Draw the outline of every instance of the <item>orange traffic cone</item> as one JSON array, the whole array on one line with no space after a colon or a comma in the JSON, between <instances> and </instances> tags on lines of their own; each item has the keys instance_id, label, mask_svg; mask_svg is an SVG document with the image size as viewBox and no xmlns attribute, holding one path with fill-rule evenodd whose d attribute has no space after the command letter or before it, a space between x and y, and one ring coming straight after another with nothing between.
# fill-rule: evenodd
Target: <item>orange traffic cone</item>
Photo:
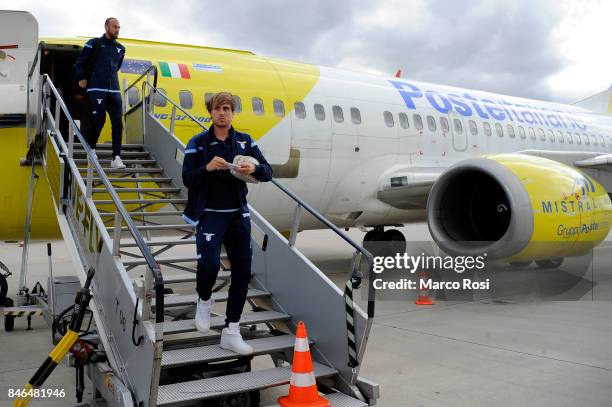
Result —
<instances>
[{"instance_id":1,"label":"orange traffic cone","mask_svg":"<svg viewBox=\"0 0 612 407\"><path fill-rule=\"evenodd\" d=\"M297 328L290 384L289 395L278 398L278 403L284 407L330 407L329 401L323 397L319 395L317 388L314 372L305 325L303 321L299 321Z\"/></svg>"},{"instance_id":2,"label":"orange traffic cone","mask_svg":"<svg viewBox=\"0 0 612 407\"><path fill-rule=\"evenodd\" d=\"M436 304L430 299L430 294L429 289L425 288L422 288L422 283L423 285L424 280L427 280L427 273L423 271L423 272L420 273L418 296L417 300L415 302L416 305L432 305Z\"/></svg>"}]
</instances>

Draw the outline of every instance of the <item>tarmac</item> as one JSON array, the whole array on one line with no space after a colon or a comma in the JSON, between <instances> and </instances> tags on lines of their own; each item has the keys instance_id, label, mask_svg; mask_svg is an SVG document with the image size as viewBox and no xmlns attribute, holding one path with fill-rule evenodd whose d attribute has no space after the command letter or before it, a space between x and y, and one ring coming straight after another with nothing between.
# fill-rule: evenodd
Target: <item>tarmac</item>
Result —
<instances>
[{"instance_id":1,"label":"tarmac","mask_svg":"<svg viewBox=\"0 0 612 407\"><path fill-rule=\"evenodd\" d=\"M432 306L416 306L412 299L377 301L375 318L360 374L380 385L379 406L518 406L612 406L612 400L612 267L612 235L594 251L591 274L580 277L570 300L557 301L533 295L533 279L524 278L525 295L517 298L475 298L469 301L438 301ZM4 332L3 323L0 329L0 405L10 405L7 390L20 388L29 379L52 348L50 331L41 317L34 317L32 330L27 331L25 318L16 319L14 332ZM300 232L296 246L337 284L343 286L350 270L352 251L326 231ZM67 396L63 399L33 400L32 406L74 406L75 371L62 362L49 378L44 387L65 390ZM45 242L34 242L30 248L28 286L37 281L46 285L48 266ZM9 296L15 297L22 252L17 243L0 243L0 260L14 273L9 279ZM53 241L53 269L56 276L73 274L71 261L62 241ZM415 224L401 229L410 240L431 240L426 224ZM273 404L278 396L286 394L285 386L262 391L262 405ZM269 367L269 358L255 357L254 363ZM349 234L360 242L364 234L358 230L350 230ZM534 266L522 271L523 275L538 273ZM91 397L91 385L87 379L85 398ZM564 273L565 262L558 271Z\"/></svg>"}]
</instances>

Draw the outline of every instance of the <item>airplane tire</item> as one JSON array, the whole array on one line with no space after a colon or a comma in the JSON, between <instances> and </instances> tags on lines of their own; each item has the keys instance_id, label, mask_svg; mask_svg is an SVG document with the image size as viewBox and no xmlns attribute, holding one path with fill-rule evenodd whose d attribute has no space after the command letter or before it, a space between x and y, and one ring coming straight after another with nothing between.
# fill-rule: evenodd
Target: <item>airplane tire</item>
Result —
<instances>
[{"instance_id":1,"label":"airplane tire","mask_svg":"<svg viewBox=\"0 0 612 407\"><path fill-rule=\"evenodd\" d=\"M557 259L541 260L536 261L536 263L539 267L544 269L549 268L558 268L563 262L563 258L555 258Z\"/></svg>"},{"instance_id":2,"label":"airplane tire","mask_svg":"<svg viewBox=\"0 0 612 407\"><path fill-rule=\"evenodd\" d=\"M5 332L9 332L13 331L14 327L14 323L15 317L6 315L4 317L4 328ZM5 298L4 302L4 306L6 307L10 307L14 305L13 300L9 298Z\"/></svg>"},{"instance_id":3,"label":"airplane tire","mask_svg":"<svg viewBox=\"0 0 612 407\"><path fill-rule=\"evenodd\" d=\"M384 232L383 236L383 240L389 243L390 247L390 250L393 254L398 253L405 253L406 249L406 239L402 232L396 229L391 229Z\"/></svg>"},{"instance_id":4,"label":"airplane tire","mask_svg":"<svg viewBox=\"0 0 612 407\"><path fill-rule=\"evenodd\" d=\"M8 291L8 284L4 275L0 274L0 304L3 304L6 297L6 295Z\"/></svg>"}]
</instances>

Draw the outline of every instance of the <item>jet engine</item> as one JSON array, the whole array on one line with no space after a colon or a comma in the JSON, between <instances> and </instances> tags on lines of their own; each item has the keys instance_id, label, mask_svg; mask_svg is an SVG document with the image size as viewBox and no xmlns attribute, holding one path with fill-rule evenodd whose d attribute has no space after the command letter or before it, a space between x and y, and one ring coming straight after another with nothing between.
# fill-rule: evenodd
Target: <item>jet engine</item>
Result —
<instances>
[{"instance_id":1,"label":"jet engine","mask_svg":"<svg viewBox=\"0 0 612 407\"><path fill-rule=\"evenodd\" d=\"M519 154L500 154L462 160L443 172L433 186L427 200L427 219L430 232L441 249L450 254L459 255L481 255L486 252L489 259L503 258L513 262L555 259L586 254L606 237L610 229L612 206L608 193L600 184L576 169L549 159Z\"/></svg>"}]
</instances>

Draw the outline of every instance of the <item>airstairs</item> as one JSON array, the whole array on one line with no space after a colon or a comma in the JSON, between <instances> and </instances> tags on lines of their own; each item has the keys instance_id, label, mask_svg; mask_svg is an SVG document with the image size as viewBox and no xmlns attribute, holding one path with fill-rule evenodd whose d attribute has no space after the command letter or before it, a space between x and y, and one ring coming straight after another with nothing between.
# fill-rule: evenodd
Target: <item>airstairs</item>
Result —
<instances>
[{"instance_id":1,"label":"airstairs","mask_svg":"<svg viewBox=\"0 0 612 407\"><path fill-rule=\"evenodd\" d=\"M210 405L255 406L259 404L260 390L289 383L295 331L298 321L303 320L307 325L319 391L324 393L333 406L363 406L376 404L378 385L358 376L374 314L374 296L365 280L371 271L371 255L275 179L270 187L278 190L295 205L295 217L288 240L251 206L253 273L241 324L243 337L255 348L252 356L244 357L218 347L224 320L224 303L227 299L231 265L224 260L213 295L216 303L210 334L202 335L196 331L194 323L196 258L195 227L180 218L188 195L180 177L185 145L173 134L176 115L180 114L199 124L195 118L156 88L156 71L153 66L125 91L126 101L130 90L139 88L142 99L125 111L126 140L123 146L122 158L127 169L110 169L111 144L99 144L94 156L48 75L40 76L40 99L28 107L29 116L38 117L36 128L38 146L63 236L83 284L89 266L94 268L92 309L99 348L106 354L106 362L89 364L86 371L99 396L90 405L129 406L171 406ZM340 289L294 246L302 212L315 217L354 249L353 267L347 271L346 286ZM154 98L164 98L173 110L168 129L154 115ZM360 298L367 299L367 313L352 302L360 289ZM68 134L60 134L60 120L68 120Z\"/></svg>"}]
</instances>

